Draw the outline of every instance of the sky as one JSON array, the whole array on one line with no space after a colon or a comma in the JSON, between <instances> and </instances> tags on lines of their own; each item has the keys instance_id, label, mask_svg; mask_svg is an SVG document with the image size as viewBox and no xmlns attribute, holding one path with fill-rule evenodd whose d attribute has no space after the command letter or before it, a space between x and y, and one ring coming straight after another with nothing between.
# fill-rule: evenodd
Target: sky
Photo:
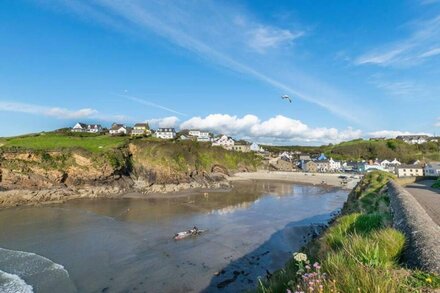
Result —
<instances>
[{"instance_id":1,"label":"sky","mask_svg":"<svg viewBox=\"0 0 440 293\"><path fill-rule=\"evenodd\" d=\"M154 127L198 128L262 143L314 145L332 143L364 137L393 137L400 134L440 134L440 0L281 1L246 0L236 1L185 0L164 1L152 0L7 0L0 3L0 136L10 136L72 126L77 122L98 123L108 127L113 122L130 124L147 121ZM292 102L280 98L284 95L291 96Z\"/></svg>"}]
</instances>

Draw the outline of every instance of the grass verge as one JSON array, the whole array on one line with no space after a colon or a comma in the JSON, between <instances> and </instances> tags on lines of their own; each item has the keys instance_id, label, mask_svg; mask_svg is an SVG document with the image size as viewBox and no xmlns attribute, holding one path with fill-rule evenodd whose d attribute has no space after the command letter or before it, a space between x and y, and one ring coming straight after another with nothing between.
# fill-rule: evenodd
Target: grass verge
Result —
<instances>
[{"instance_id":1,"label":"grass verge","mask_svg":"<svg viewBox=\"0 0 440 293\"><path fill-rule=\"evenodd\" d=\"M391 218L388 195L383 190L384 186L393 176L387 173L377 171L367 174L356 188L351 193L343 209L342 214L321 236L310 243L299 254L295 254L288 262L284 268L274 273L270 280L260 282L257 291L263 292L428 292L440 287L440 279L437 275L419 271L413 271L406 268L401 262L401 255L405 246L405 235L391 227Z\"/></svg>"}]
</instances>

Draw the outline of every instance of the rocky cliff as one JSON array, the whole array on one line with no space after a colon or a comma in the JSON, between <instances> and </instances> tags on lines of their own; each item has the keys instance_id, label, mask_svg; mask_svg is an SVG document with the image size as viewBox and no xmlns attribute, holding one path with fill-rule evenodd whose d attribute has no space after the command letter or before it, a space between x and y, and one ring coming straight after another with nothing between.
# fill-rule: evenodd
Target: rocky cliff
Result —
<instances>
[{"instance_id":1,"label":"rocky cliff","mask_svg":"<svg viewBox=\"0 0 440 293\"><path fill-rule=\"evenodd\" d=\"M0 149L0 205L13 205L15 201L10 199L18 194L26 194L26 198L43 197L49 193L58 201L60 193L64 195L97 196L101 194L118 194L130 191L145 192L167 192L185 189L202 187L207 188L224 186L226 175L236 171L255 170L259 162L258 158L253 154L236 153L193 142L178 142L134 140L122 147L100 152L91 152L80 148L56 150L8 149ZM33 200L21 198L20 203Z\"/></svg>"}]
</instances>

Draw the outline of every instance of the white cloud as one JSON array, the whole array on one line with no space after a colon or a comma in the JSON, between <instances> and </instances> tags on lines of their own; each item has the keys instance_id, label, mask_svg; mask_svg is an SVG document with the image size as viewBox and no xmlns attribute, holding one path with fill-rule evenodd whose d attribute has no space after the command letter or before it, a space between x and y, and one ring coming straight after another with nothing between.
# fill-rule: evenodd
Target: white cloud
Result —
<instances>
[{"instance_id":1,"label":"white cloud","mask_svg":"<svg viewBox=\"0 0 440 293\"><path fill-rule=\"evenodd\" d=\"M367 53L359 57L355 60L355 64L361 65L366 64L372 64L384 66L409 66L418 64L425 59L433 57L440 54L440 15L426 21L420 21L415 24L412 32L409 37L385 46Z\"/></svg>"},{"instance_id":2,"label":"white cloud","mask_svg":"<svg viewBox=\"0 0 440 293\"><path fill-rule=\"evenodd\" d=\"M439 127L440 127L440 116L437 120L437 121L434 125L434 126Z\"/></svg>"},{"instance_id":3,"label":"white cloud","mask_svg":"<svg viewBox=\"0 0 440 293\"><path fill-rule=\"evenodd\" d=\"M177 124L179 120L179 118L174 116L168 116L170 117L159 118L155 118L147 120L145 121L147 122L151 125L150 126L161 128L175 127Z\"/></svg>"},{"instance_id":4,"label":"white cloud","mask_svg":"<svg viewBox=\"0 0 440 293\"><path fill-rule=\"evenodd\" d=\"M401 135L430 135L429 133L421 132L411 132L407 131L389 130L379 130L381 131L376 131L368 133L369 136L372 137L379 137L394 138Z\"/></svg>"},{"instance_id":5,"label":"white cloud","mask_svg":"<svg viewBox=\"0 0 440 293\"><path fill-rule=\"evenodd\" d=\"M254 29L249 32L250 37L249 44L250 47L263 54L267 49L272 48L276 48L284 44L290 44L296 39L302 36L304 32L294 32L284 29L280 29L267 26L261 26Z\"/></svg>"},{"instance_id":6,"label":"white cloud","mask_svg":"<svg viewBox=\"0 0 440 293\"><path fill-rule=\"evenodd\" d=\"M296 142L329 143L339 142L345 140L349 140L361 137L361 131L348 128L344 130L339 130L335 128L313 128L298 120L293 119L280 115L261 121L256 115L246 115L242 117L233 116L225 114L212 114L205 117L195 117L183 122L180 126L181 129L190 129L194 128L212 131L216 133L221 133L241 138L245 138L262 142L269 142L292 143Z\"/></svg>"}]
</instances>

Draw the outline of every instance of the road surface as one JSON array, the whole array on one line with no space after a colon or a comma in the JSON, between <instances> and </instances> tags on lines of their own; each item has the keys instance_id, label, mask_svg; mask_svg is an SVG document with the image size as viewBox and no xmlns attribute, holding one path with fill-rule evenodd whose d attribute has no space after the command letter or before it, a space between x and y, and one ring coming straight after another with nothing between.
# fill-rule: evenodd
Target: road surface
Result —
<instances>
[{"instance_id":1,"label":"road surface","mask_svg":"<svg viewBox=\"0 0 440 293\"><path fill-rule=\"evenodd\" d=\"M405 189L412 194L425 210L427 213L433 220L436 224L440 226L440 190L431 188L432 184L436 181L432 180L426 180L410 184L406 186L405 185Z\"/></svg>"}]
</instances>

